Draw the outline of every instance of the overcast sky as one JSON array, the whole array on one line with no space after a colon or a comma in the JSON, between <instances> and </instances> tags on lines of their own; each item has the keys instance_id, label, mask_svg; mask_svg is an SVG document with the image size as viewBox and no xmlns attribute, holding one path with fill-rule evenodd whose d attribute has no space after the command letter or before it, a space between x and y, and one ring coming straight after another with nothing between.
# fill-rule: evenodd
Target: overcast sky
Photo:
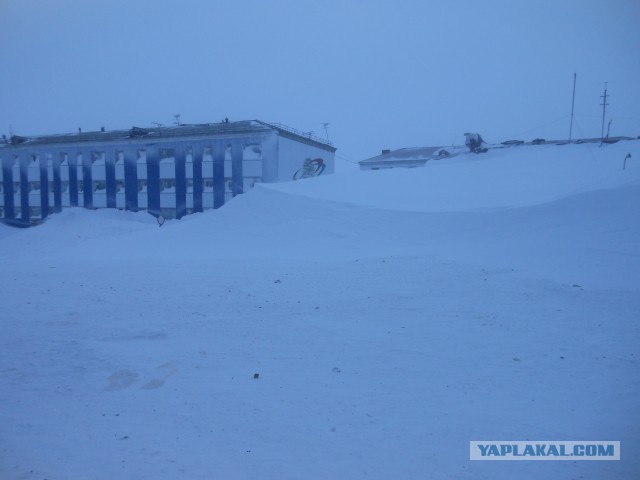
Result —
<instances>
[{"instance_id":1,"label":"overcast sky","mask_svg":"<svg viewBox=\"0 0 640 480\"><path fill-rule=\"evenodd\" d=\"M389 0L244 0L0 0L0 43L2 58L0 81L0 133L27 135L95 130L151 126L153 121L169 125L177 112L184 123L255 119L283 123L324 137L323 122L329 122L328 133L342 158L357 161L377 154L383 148L462 144L464 131L480 132L487 141L568 138L574 70L577 74L574 137L601 135L603 84L607 81L610 95L606 121L613 119L611 134L640 136L640 0L537 0L533 1Z\"/></svg>"}]
</instances>

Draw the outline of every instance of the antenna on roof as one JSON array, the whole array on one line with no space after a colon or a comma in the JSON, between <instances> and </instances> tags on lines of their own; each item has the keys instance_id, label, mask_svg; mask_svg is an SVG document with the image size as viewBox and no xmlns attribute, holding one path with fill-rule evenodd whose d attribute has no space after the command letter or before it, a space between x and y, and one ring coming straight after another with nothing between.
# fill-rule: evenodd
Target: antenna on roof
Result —
<instances>
[{"instance_id":1,"label":"antenna on roof","mask_svg":"<svg viewBox=\"0 0 640 480\"><path fill-rule=\"evenodd\" d=\"M180 126L181 124L181 116L178 112L178 114L174 114L173 116L175 120L174 121L175 125Z\"/></svg>"},{"instance_id":2,"label":"antenna on roof","mask_svg":"<svg viewBox=\"0 0 640 480\"><path fill-rule=\"evenodd\" d=\"M328 128L329 122L325 122L323 123L322 124L325 131L326 139L328 141L329 141L328 130Z\"/></svg>"}]
</instances>

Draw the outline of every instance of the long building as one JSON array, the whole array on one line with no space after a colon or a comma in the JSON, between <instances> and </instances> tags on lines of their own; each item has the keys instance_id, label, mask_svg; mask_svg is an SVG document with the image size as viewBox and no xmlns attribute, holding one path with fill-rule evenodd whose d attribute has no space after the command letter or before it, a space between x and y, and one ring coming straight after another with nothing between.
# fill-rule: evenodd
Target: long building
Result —
<instances>
[{"instance_id":1,"label":"long building","mask_svg":"<svg viewBox=\"0 0 640 480\"><path fill-rule=\"evenodd\" d=\"M282 125L253 120L245 121L149 128L134 127L128 130L88 132L30 137L13 136L0 143L0 156L2 163L0 174L0 221L19 226L31 225L66 207L115 208L135 211L146 210L153 215L174 218L211 208L219 208L233 197L246 191L259 182L280 182L333 173L335 148L330 142Z\"/></svg>"}]
</instances>

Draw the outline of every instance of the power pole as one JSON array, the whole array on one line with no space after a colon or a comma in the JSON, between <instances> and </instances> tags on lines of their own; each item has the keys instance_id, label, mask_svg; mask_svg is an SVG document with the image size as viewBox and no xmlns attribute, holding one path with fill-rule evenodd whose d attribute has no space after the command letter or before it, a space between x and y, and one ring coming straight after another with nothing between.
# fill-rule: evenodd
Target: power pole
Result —
<instances>
[{"instance_id":1,"label":"power pole","mask_svg":"<svg viewBox=\"0 0 640 480\"><path fill-rule=\"evenodd\" d=\"M574 71L573 93L572 100L571 114L570 131L569 138L569 142L571 142L572 138L572 128L574 116L575 95L576 87L576 79L577 75Z\"/></svg>"},{"instance_id":2,"label":"power pole","mask_svg":"<svg viewBox=\"0 0 640 480\"><path fill-rule=\"evenodd\" d=\"M604 94L600 97L603 98L603 103L601 104L603 107L602 125L601 132L601 139L604 139L604 129L605 117L607 102L607 96L608 98L607 90L607 86L608 82L605 82L605 85Z\"/></svg>"}]
</instances>

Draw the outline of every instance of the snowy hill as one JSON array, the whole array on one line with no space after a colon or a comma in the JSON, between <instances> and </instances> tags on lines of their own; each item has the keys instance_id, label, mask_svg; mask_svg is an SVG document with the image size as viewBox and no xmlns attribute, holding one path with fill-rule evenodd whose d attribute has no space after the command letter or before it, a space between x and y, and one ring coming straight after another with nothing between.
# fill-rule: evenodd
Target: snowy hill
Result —
<instances>
[{"instance_id":1,"label":"snowy hill","mask_svg":"<svg viewBox=\"0 0 640 480\"><path fill-rule=\"evenodd\" d=\"M630 453L640 446L639 370L640 342L640 141L603 146L581 145L515 147L431 162L419 169L359 172L254 188L221 209L168 222L160 229L149 214L112 211L67 210L38 227L19 231L0 226L3 316L0 322L0 478L135 479L516 478L632 478L640 469L640 461ZM469 462L469 440L621 440L621 462ZM632 154L624 171L621 165L627 152Z\"/></svg>"}]
</instances>

